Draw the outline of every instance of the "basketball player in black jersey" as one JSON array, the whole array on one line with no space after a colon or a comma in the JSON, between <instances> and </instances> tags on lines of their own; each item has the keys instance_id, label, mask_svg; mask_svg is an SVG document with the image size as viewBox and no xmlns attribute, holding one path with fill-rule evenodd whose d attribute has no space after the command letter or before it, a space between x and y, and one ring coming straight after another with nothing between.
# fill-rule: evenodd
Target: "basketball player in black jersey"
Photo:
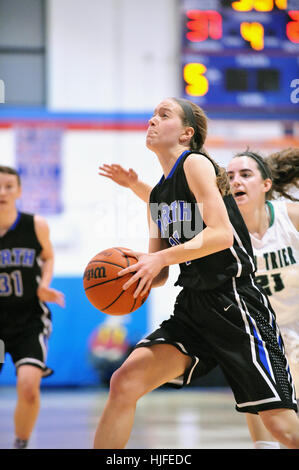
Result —
<instances>
[{"instance_id":1,"label":"basketball player in black jersey","mask_svg":"<svg viewBox=\"0 0 299 470\"><path fill-rule=\"evenodd\" d=\"M135 296L142 295L151 287L165 284L170 264L180 264L180 273L177 284L183 287L176 301L173 313L156 331L138 343L129 357L111 378L109 397L95 435L94 448L124 448L129 438L138 399L148 392L167 382L181 386L190 383L192 379L206 373L217 364L221 367L233 391L238 412L259 413L266 426L276 439L289 448L299 448L299 423L295 412L297 408L295 392L274 313L266 297L255 281L253 255L248 231L230 192L226 173L203 150L207 129L206 118L201 108L188 101L171 98L161 101L150 120L146 139L147 147L155 153L159 159L164 175L151 192L149 208L150 236L148 253L135 253L139 263L123 270L118 274L135 273L123 288L129 288L133 282L139 281Z\"/></svg>"},{"instance_id":2,"label":"basketball player in black jersey","mask_svg":"<svg viewBox=\"0 0 299 470\"><path fill-rule=\"evenodd\" d=\"M49 375L53 372L46 366L47 346L47 341L51 332L51 314L45 302L54 302L64 307L64 294L50 287L53 270L54 257L52 245L49 236L49 229L46 220L39 216L18 212L16 202L21 195L21 184L19 175L14 169L4 166L0 166L0 339L4 344L5 352L10 354L16 368L17 378L17 402L14 415L15 429L14 448L26 448L39 412L40 398L40 379ZM4 364L0 360L0 370Z\"/></svg>"}]
</instances>

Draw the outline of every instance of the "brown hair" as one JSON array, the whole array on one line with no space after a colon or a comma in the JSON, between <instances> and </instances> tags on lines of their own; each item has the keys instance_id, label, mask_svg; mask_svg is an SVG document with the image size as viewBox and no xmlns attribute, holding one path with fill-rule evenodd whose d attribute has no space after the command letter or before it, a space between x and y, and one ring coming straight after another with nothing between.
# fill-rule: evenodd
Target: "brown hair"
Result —
<instances>
[{"instance_id":1,"label":"brown hair","mask_svg":"<svg viewBox=\"0 0 299 470\"><path fill-rule=\"evenodd\" d=\"M192 151L199 152L206 156L214 165L216 173L216 180L218 188L222 196L224 196L231 193L230 186L225 168L219 166L209 155L204 146L207 135L207 117L202 108L190 101L185 99L173 98L181 107L183 111L182 120L184 126L191 126L194 130L194 134L191 139L190 144L190 150Z\"/></svg>"},{"instance_id":2,"label":"brown hair","mask_svg":"<svg viewBox=\"0 0 299 470\"><path fill-rule=\"evenodd\" d=\"M236 157L247 156L255 160L262 177L264 180L268 178L272 179L272 186L266 195L266 200L275 199L276 195L281 196L293 201L299 201L299 200L288 192L291 186L299 187L299 147L295 148L288 148L274 153L265 158L256 152L252 152L248 149L235 155L234 158Z\"/></svg>"},{"instance_id":3,"label":"brown hair","mask_svg":"<svg viewBox=\"0 0 299 470\"><path fill-rule=\"evenodd\" d=\"M265 160L271 171L273 184L271 190L271 198L273 192L277 193L284 197L293 201L299 201L299 199L288 193L292 185L299 189L299 146L294 148L288 148L278 152L269 155Z\"/></svg>"},{"instance_id":4,"label":"brown hair","mask_svg":"<svg viewBox=\"0 0 299 470\"><path fill-rule=\"evenodd\" d=\"M0 173L15 175L17 178L18 185L21 186L21 181L20 176L18 172L18 171L11 167L0 165Z\"/></svg>"}]
</instances>

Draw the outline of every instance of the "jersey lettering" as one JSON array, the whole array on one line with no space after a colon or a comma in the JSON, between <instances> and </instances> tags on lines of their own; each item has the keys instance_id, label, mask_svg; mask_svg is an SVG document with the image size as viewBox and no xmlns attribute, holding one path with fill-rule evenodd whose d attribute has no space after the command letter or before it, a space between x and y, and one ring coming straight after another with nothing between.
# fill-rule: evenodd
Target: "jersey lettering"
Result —
<instances>
[{"instance_id":1,"label":"jersey lettering","mask_svg":"<svg viewBox=\"0 0 299 470\"><path fill-rule=\"evenodd\" d=\"M28 267L32 267L34 264L36 254L35 249L23 248L13 248L11 249L6 249L0 250L0 267L21 266Z\"/></svg>"},{"instance_id":2,"label":"jersey lettering","mask_svg":"<svg viewBox=\"0 0 299 470\"><path fill-rule=\"evenodd\" d=\"M267 270L279 269L291 265L296 264L296 260L294 256L292 248L289 246L283 248L276 251L263 253L264 267ZM257 258L255 256L255 261L257 265ZM264 268L258 265L258 269Z\"/></svg>"},{"instance_id":3,"label":"jersey lettering","mask_svg":"<svg viewBox=\"0 0 299 470\"><path fill-rule=\"evenodd\" d=\"M197 205L197 204L179 200L171 202L171 204L161 203L162 204L151 203L151 210L152 216L160 230L162 238L169 238L171 235L170 231L177 232L179 238L185 237L187 239L192 238L203 229L203 222L199 211L195 210L192 217L192 204Z\"/></svg>"},{"instance_id":4,"label":"jersey lettering","mask_svg":"<svg viewBox=\"0 0 299 470\"><path fill-rule=\"evenodd\" d=\"M20 212L16 224L9 230L1 241L0 248L0 310L1 308L1 303L8 304L8 309L13 308L13 305L25 301L30 301L37 298L38 277L41 275L42 259L38 259L43 249L36 235L34 225L34 215Z\"/></svg>"},{"instance_id":5,"label":"jersey lettering","mask_svg":"<svg viewBox=\"0 0 299 470\"><path fill-rule=\"evenodd\" d=\"M271 296L274 292L278 292L284 289L285 287L283 281L281 277L281 273L276 273L269 276L268 274L258 275L256 277L257 282L266 292L268 296Z\"/></svg>"}]
</instances>

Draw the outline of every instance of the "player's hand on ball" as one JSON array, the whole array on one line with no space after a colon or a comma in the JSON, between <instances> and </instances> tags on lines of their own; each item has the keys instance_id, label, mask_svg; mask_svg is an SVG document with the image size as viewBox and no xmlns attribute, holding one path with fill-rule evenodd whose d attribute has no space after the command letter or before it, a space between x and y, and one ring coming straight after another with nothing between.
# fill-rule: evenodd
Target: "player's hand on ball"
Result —
<instances>
[{"instance_id":1,"label":"player's hand on ball","mask_svg":"<svg viewBox=\"0 0 299 470\"><path fill-rule=\"evenodd\" d=\"M44 302L56 303L57 304L62 307L65 307L65 298L63 293L55 289L45 286L40 285L37 290L37 295L40 300Z\"/></svg>"},{"instance_id":2,"label":"player's hand on ball","mask_svg":"<svg viewBox=\"0 0 299 470\"><path fill-rule=\"evenodd\" d=\"M151 287L153 280L160 272L163 267L164 267L163 260L161 253L145 253L137 252L129 250L123 250L132 256L136 257L138 261L137 263L122 270L117 275L122 276L128 273L132 273L134 275L123 286L124 290L128 289L133 283L139 280L138 286L134 293L134 298L138 297L139 295L144 296Z\"/></svg>"}]
</instances>

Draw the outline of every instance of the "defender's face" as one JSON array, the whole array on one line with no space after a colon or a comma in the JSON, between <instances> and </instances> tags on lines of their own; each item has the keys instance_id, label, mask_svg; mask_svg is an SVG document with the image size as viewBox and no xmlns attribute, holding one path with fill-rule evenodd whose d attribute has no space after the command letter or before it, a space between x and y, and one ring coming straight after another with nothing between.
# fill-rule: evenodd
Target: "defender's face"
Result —
<instances>
[{"instance_id":1,"label":"defender's face","mask_svg":"<svg viewBox=\"0 0 299 470\"><path fill-rule=\"evenodd\" d=\"M0 173L0 211L11 209L15 207L16 200L21 196L21 188L18 182L17 176L12 174Z\"/></svg>"},{"instance_id":2,"label":"defender's face","mask_svg":"<svg viewBox=\"0 0 299 470\"><path fill-rule=\"evenodd\" d=\"M185 128L183 125L181 116L182 110L178 103L169 98L162 101L155 109L153 115L149 121L149 124L146 137L146 144L148 148L154 151L172 147L173 146L178 144L180 136L184 133Z\"/></svg>"},{"instance_id":3,"label":"defender's face","mask_svg":"<svg viewBox=\"0 0 299 470\"><path fill-rule=\"evenodd\" d=\"M265 198L265 194L269 189L269 180L264 180L259 170L257 162L252 158L245 156L240 156L232 159L228 166L227 172L231 187L232 193L239 207L252 203L257 202Z\"/></svg>"}]
</instances>

